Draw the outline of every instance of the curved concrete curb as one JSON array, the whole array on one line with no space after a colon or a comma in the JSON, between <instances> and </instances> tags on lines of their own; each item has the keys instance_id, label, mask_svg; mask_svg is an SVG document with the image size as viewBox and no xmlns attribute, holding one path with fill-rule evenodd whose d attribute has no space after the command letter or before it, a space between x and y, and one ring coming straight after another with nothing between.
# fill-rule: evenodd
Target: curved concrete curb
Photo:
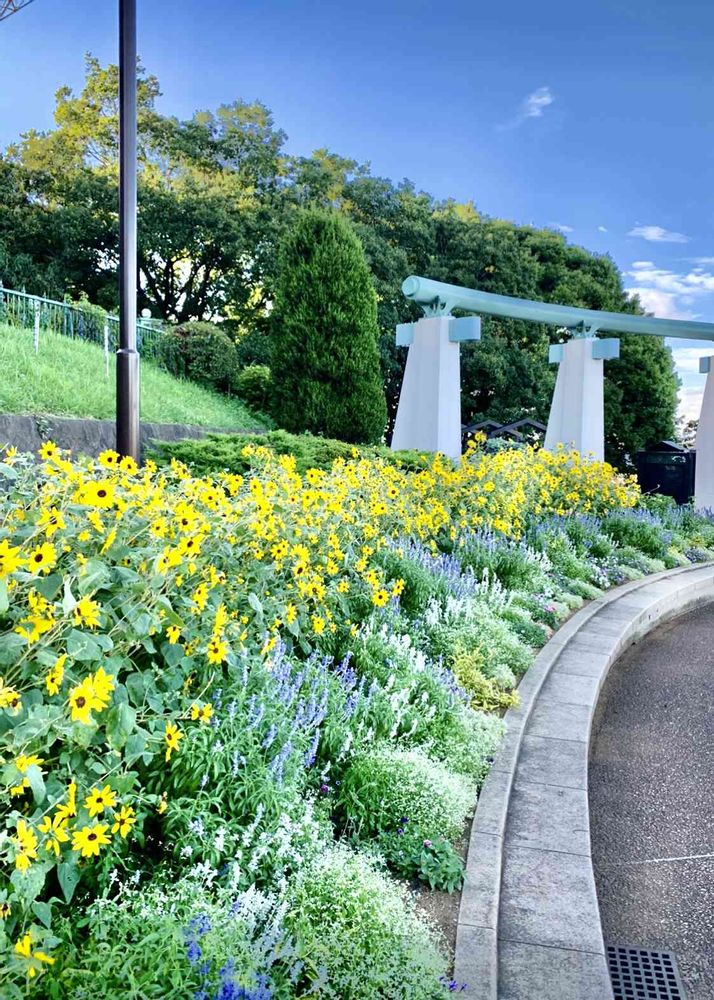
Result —
<instances>
[{"instance_id":1,"label":"curved concrete curb","mask_svg":"<svg viewBox=\"0 0 714 1000\"><path fill-rule=\"evenodd\" d=\"M611 1000L612 992L606 964L590 850L587 775L590 728L600 689L609 669L624 649L661 623L696 606L714 600L714 563L677 569L626 584L593 601L569 619L540 652L519 685L520 705L506 714L508 732L480 794L471 835L457 931L454 978L469 984L468 995L479 1000Z\"/></svg>"}]
</instances>

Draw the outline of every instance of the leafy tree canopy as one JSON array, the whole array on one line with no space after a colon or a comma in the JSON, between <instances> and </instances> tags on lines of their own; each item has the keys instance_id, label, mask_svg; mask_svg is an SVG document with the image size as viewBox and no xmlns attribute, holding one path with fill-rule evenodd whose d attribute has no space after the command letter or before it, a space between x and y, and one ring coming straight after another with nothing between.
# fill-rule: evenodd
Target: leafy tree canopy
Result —
<instances>
[{"instance_id":1,"label":"leafy tree canopy","mask_svg":"<svg viewBox=\"0 0 714 1000\"><path fill-rule=\"evenodd\" d=\"M626 296L614 261L567 243L561 234L484 217L471 202L439 201L406 182L373 176L369 166L322 148L309 157L291 157L284 151L285 136L263 104L236 101L182 120L158 112L159 82L140 68L138 97L139 177L139 306L174 322L222 318L236 339L241 360L267 361L271 309L278 279L278 247L292 227L296 212L307 207L328 209L349 220L364 249L376 295L380 358L390 420L394 418L406 352L394 346L394 326L420 314L400 293L404 276L414 273L498 293L611 311L642 312L638 302ZM110 309L117 304L117 224L118 70L87 55L85 84L78 95L66 86L56 91L55 126L46 132L28 131L0 157L0 279L4 284L54 296L83 294ZM482 342L462 348L463 421L494 417L505 421L526 414L546 419L556 371L547 361L547 347L559 334L552 328L501 320L484 320ZM622 359L607 363L606 406L608 456L622 465L643 445L673 435L677 385L669 352L654 338L622 337Z\"/></svg>"}]
</instances>

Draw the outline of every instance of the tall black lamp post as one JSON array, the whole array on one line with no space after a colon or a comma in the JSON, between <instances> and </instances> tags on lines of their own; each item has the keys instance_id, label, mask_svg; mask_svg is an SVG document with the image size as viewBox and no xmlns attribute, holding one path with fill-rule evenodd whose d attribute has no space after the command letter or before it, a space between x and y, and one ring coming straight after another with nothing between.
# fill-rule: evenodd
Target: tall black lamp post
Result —
<instances>
[{"instance_id":1,"label":"tall black lamp post","mask_svg":"<svg viewBox=\"0 0 714 1000\"><path fill-rule=\"evenodd\" d=\"M139 383L139 358L136 334L137 305L136 296L137 255L137 67L136 36L136 0L119 0L120 43L119 48L119 98L120 104L119 151L120 159L119 182L120 198L119 239L120 323L117 359L116 449L122 456L130 456L138 462L140 454Z\"/></svg>"}]
</instances>

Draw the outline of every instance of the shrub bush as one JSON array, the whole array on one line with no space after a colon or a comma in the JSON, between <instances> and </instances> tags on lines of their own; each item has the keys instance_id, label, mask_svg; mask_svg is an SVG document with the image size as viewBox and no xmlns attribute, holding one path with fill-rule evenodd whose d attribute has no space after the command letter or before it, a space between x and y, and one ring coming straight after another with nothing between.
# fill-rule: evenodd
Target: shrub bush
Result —
<instances>
[{"instance_id":1,"label":"shrub bush","mask_svg":"<svg viewBox=\"0 0 714 1000\"><path fill-rule=\"evenodd\" d=\"M280 425L293 432L307 431L350 442L375 443L382 437L388 417L379 359L376 296L362 246L346 220L335 213L313 210L302 211L281 249L274 307L271 317L271 367L274 382L273 415Z\"/></svg>"},{"instance_id":2,"label":"shrub bush","mask_svg":"<svg viewBox=\"0 0 714 1000\"><path fill-rule=\"evenodd\" d=\"M286 925L300 942L300 953L305 956L304 984L297 995L306 996L320 982L319 995L337 1000L442 1000L445 990L439 979L446 974L446 962L430 929L416 916L404 890L386 878L373 861L344 847L337 847L324 854L301 874L289 891L289 909L286 915Z\"/></svg>"},{"instance_id":3,"label":"shrub bush","mask_svg":"<svg viewBox=\"0 0 714 1000\"><path fill-rule=\"evenodd\" d=\"M433 839L440 835L452 840L461 830L466 816L475 806L475 785L465 777L455 775L420 749L403 750L384 744L365 748L353 758L345 775L335 803L345 817L345 824L364 837L372 833L397 831L405 818Z\"/></svg>"},{"instance_id":4,"label":"shrub bush","mask_svg":"<svg viewBox=\"0 0 714 1000\"><path fill-rule=\"evenodd\" d=\"M229 392L237 371L237 357L235 347L229 336L216 325L205 322L187 322L165 332L159 340L157 347L157 361L174 376L186 378L213 389L223 392Z\"/></svg>"},{"instance_id":5,"label":"shrub bush","mask_svg":"<svg viewBox=\"0 0 714 1000\"><path fill-rule=\"evenodd\" d=\"M233 386L236 393L249 405L255 409L265 412L269 409L272 380L270 369L267 365L252 364L238 371L233 380Z\"/></svg>"}]
</instances>

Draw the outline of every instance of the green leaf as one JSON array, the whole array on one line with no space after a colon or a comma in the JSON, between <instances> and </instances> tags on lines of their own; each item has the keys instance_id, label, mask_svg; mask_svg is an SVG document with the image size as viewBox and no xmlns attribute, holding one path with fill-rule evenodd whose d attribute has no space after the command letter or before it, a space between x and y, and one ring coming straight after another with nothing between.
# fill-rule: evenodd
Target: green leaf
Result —
<instances>
[{"instance_id":1,"label":"green leaf","mask_svg":"<svg viewBox=\"0 0 714 1000\"><path fill-rule=\"evenodd\" d=\"M66 648L67 652L71 659L81 662L96 661L101 659L102 655L102 650L95 638L87 633L72 629L68 635Z\"/></svg>"},{"instance_id":2,"label":"green leaf","mask_svg":"<svg viewBox=\"0 0 714 1000\"><path fill-rule=\"evenodd\" d=\"M41 805L46 796L45 785L41 770L35 763L26 768L25 775L29 781L36 804Z\"/></svg>"},{"instance_id":3,"label":"green leaf","mask_svg":"<svg viewBox=\"0 0 714 1000\"><path fill-rule=\"evenodd\" d=\"M143 674L139 672L134 672L126 678L125 683L130 699L135 706L139 707L143 705L145 694L145 678Z\"/></svg>"},{"instance_id":4,"label":"green leaf","mask_svg":"<svg viewBox=\"0 0 714 1000\"><path fill-rule=\"evenodd\" d=\"M263 613L263 608L261 603L259 599L255 593L252 592L248 594L248 602L251 608L255 611L258 616L262 617Z\"/></svg>"},{"instance_id":5,"label":"green leaf","mask_svg":"<svg viewBox=\"0 0 714 1000\"><path fill-rule=\"evenodd\" d=\"M79 881L79 874L77 870L76 864L66 862L58 864L57 869L58 879L66 902L70 904L76 888Z\"/></svg>"},{"instance_id":6,"label":"green leaf","mask_svg":"<svg viewBox=\"0 0 714 1000\"><path fill-rule=\"evenodd\" d=\"M126 702L117 705L108 713L106 731L108 741L114 749L121 750L125 745L136 724L136 710Z\"/></svg>"},{"instance_id":7,"label":"green leaf","mask_svg":"<svg viewBox=\"0 0 714 1000\"><path fill-rule=\"evenodd\" d=\"M8 610L9 604L7 588L7 578L3 578L0 582L0 614L4 614Z\"/></svg>"},{"instance_id":8,"label":"green leaf","mask_svg":"<svg viewBox=\"0 0 714 1000\"><path fill-rule=\"evenodd\" d=\"M135 762L144 752L146 748L146 737L142 731L131 734L127 740L124 755L126 763L128 766Z\"/></svg>"},{"instance_id":9,"label":"green leaf","mask_svg":"<svg viewBox=\"0 0 714 1000\"><path fill-rule=\"evenodd\" d=\"M35 589L48 600L53 600L62 587L63 581L62 575L58 573L54 573L42 579L38 579L34 584Z\"/></svg>"},{"instance_id":10,"label":"green leaf","mask_svg":"<svg viewBox=\"0 0 714 1000\"><path fill-rule=\"evenodd\" d=\"M100 589L110 582L110 573L108 568L104 562L96 558L92 558L86 563L83 573L79 580L79 589L81 594L86 594Z\"/></svg>"},{"instance_id":11,"label":"green leaf","mask_svg":"<svg viewBox=\"0 0 714 1000\"><path fill-rule=\"evenodd\" d=\"M35 901L32 905L32 909L38 918L47 929L50 929L51 925L52 917L51 907L49 903L41 901Z\"/></svg>"},{"instance_id":12,"label":"green leaf","mask_svg":"<svg viewBox=\"0 0 714 1000\"><path fill-rule=\"evenodd\" d=\"M25 647L26 641L18 634L11 632L0 635L0 666L9 666L16 663Z\"/></svg>"}]
</instances>

